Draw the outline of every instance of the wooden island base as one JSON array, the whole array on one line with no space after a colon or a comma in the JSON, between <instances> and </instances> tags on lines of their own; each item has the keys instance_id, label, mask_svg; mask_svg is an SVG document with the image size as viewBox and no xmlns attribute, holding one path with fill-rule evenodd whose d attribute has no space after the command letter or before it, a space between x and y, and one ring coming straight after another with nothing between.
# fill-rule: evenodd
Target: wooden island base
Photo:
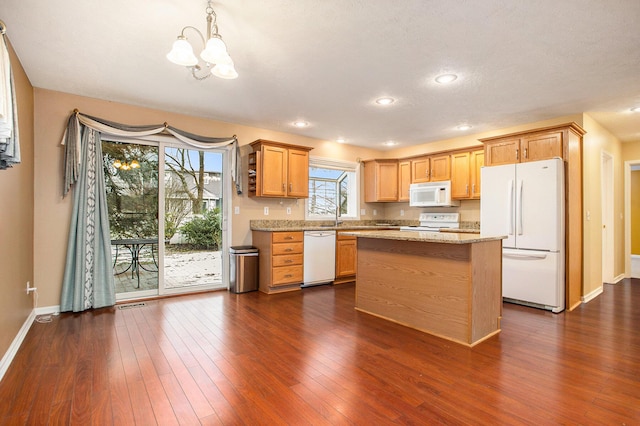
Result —
<instances>
[{"instance_id":1,"label":"wooden island base","mask_svg":"<svg viewBox=\"0 0 640 426\"><path fill-rule=\"evenodd\" d=\"M358 236L358 263L356 287L356 309L397 323L471 347L500 332L500 323L502 308L501 275L501 240L497 240L460 244L369 238Z\"/></svg>"}]
</instances>

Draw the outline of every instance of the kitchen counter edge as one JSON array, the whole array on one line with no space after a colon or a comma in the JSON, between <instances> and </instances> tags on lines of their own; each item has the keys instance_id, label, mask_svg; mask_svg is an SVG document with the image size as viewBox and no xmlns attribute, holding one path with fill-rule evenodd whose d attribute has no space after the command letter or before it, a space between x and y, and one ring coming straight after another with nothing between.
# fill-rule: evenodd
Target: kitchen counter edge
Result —
<instances>
[{"instance_id":1,"label":"kitchen counter edge","mask_svg":"<svg viewBox=\"0 0 640 426\"><path fill-rule=\"evenodd\" d=\"M384 230L361 230L343 232L344 234L363 238L370 238L409 241L428 242L454 244L471 244L505 239L507 236L480 236L479 234L462 232L461 233L449 232L440 233L436 232L414 231Z\"/></svg>"}]
</instances>

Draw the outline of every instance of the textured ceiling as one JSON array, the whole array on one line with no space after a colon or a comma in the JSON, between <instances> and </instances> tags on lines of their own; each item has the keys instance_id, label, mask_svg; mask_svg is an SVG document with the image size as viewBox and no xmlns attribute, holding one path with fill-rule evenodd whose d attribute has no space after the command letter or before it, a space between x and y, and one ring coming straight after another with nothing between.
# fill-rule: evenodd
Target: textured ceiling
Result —
<instances>
[{"instance_id":1,"label":"textured ceiling","mask_svg":"<svg viewBox=\"0 0 640 426\"><path fill-rule=\"evenodd\" d=\"M329 140L342 137L352 144L383 149L382 143L391 139L405 146L460 136L457 126L463 122L474 126L465 133L474 133L586 111L624 141L640 140L640 115L627 112L640 103L640 0L542 0L531 2L483 0L320 0L222 0L213 2L220 30L240 77L234 81L212 78L198 82L183 68L171 63L164 58L183 26L192 25L205 32L205 0L83 0L1 0L0 17L8 26L8 35L34 87L48 89L304 135ZM445 87L434 82L434 76L450 72L460 77ZM380 107L372 102L384 94L398 99L392 106ZM291 123L299 118L311 124L305 129L292 128Z\"/></svg>"}]
</instances>

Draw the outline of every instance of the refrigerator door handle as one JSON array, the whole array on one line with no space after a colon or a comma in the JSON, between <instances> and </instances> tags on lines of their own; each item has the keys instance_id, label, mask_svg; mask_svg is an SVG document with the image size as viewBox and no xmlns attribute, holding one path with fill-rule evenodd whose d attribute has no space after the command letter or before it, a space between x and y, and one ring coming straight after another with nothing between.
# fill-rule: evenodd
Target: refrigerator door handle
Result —
<instances>
[{"instance_id":1,"label":"refrigerator door handle","mask_svg":"<svg viewBox=\"0 0 640 426\"><path fill-rule=\"evenodd\" d=\"M503 253L503 257L518 259L546 259L547 255L543 254L537 255L525 255L521 254Z\"/></svg>"},{"instance_id":2,"label":"refrigerator door handle","mask_svg":"<svg viewBox=\"0 0 640 426\"><path fill-rule=\"evenodd\" d=\"M523 182L521 179L518 183L517 198L517 212L518 216L517 225L517 231L518 235L523 235Z\"/></svg>"},{"instance_id":3,"label":"refrigerator door handle","mask_svg":"<svg viewBox=\"0 0 640 426\"><path fill-rule=\"evenodd\" d=\"M513 235L514 233L514 204L513 199L514 183L513 179L508 181L508 185L507 192L508 190L509 208L509 235Z\"/></svg>"}]
</instances>

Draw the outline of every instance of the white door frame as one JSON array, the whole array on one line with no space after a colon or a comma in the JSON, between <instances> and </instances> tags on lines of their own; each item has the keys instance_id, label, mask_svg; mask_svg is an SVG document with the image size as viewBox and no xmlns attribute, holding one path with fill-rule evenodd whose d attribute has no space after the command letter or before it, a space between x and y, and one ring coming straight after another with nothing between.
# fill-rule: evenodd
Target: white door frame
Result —
<instances>
[{"instance_id":1,"label":"white door frame","mask_svg":"<svg viewBox=\"0 0 640 426\"><path fill-rule=\"evenodd\" d=\"M625 277L631 277L631 201L631 170L640 168L640 159L635 160L625 161L624 166L624 200L625 230L624 234L625 242Z\"/></svg>"},{"instance_id":2,"label":"white door frame","mask_svg":"<svg viewBox=\"0 0 640 426\"><path fill-rule=\"evenodd\" d=\"M614 270L615 255L614 246L614 179L613 156L604 150L601 153L601 197L602 219L602 283L615 283Z\"/></svg>"}]
</instances>

